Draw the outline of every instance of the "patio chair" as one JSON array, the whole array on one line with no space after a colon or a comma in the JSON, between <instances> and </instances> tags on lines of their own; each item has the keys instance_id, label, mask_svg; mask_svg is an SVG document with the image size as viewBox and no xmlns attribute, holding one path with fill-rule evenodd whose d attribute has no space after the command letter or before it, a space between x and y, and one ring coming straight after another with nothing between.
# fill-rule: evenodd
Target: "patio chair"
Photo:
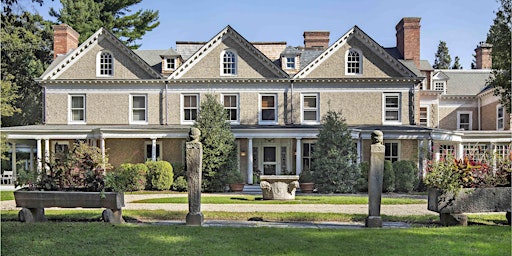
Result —
<instances>
[{"instance_id":1,"label":"patio chair","mask_svg":"<svg viewBox=\"0 0 512 256\"><path fill-rule=\"evenodd\" d=\"M13 171L4 171L2 175L2 184L12 184L13 182Z\"/></svg>"}]
</instances>

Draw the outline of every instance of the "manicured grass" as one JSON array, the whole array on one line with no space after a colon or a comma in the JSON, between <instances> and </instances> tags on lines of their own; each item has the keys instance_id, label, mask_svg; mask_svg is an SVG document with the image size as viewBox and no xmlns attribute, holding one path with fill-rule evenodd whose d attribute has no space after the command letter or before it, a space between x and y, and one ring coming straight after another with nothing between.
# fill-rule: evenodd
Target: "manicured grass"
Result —
<instances>
[{"instance_id":1,"label":"manicured grass","mask_svg":"<svg viewBox=\"0 0 512 256\"><path fill-rule=\"evenodd\" d=\"M14 196L13 191L0 191L0 199L1 201L10 200L14 200Z\"/></svg>"},{"instance_id":2,"label":"manicured grass","mask_svg":"<svg viewBox=\"0 0 512 256\"><path fill-rule=\"evenodd\" d=\"M348 196L344 195L328 196L296 196L296 200L262 200L262 196L235 195L237 196L221 196L209 197L205 196L201 198L201 202L205 204L368 204L368 196ZM186 204L189 199L185 196L183 197L171 197L147 199L135 201L134 203L167 203ZM382 205L405 204L423 204L427 203L427 200L422 199L400 198L382 198Z\"/></svg>"},{"instance_id":3,"label":"manicured grass","mask_svg":"<svg viewBox=\"0 0 512 256\"><path fill-rule=\"evenodd\" d=\"M1 255L155 255L363 255L511 255L510 235L511 231L509 226L480 226L437 228L420 227L407 229L328 229L268 228L199 227L127 224L115 225L100 223L65 222L28 224L16 222L3 222L1 226Z\"/></svg>"}]
</instances>

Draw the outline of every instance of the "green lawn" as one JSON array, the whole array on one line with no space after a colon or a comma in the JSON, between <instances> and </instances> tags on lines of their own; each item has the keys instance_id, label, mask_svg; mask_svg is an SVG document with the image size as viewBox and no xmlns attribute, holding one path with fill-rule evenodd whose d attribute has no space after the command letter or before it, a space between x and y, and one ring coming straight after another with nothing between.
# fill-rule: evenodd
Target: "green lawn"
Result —
<instances>
[{"instance_id":1,"label":"green lawn","mask_svg":"<svg viewBox=\"0 0 512 256\"><path fill-rule=\"evenodd\" d=\"M200 201L205 204L368 204L368 196L349 196L343 195L337 196L296 196L296 200L262 200L262 196L255 196L238 195L234 196L203 196ZM427 200L422 199L400 198L382 198L382 205L405 204L423 204L427 203ZM188 198L185 196L183 197L174 197L156 198L136 201L133 203L182 203L184 204L188 202Z\"/></svg>"},{"instance_id":2,"label":"green lawn","mask_svg":"<svg viewBox=\"0 0 512 256\"><path fill-rule=\"evenodd\" d=\"M510 235L511 231L509 226L475 226L442 228L422 227L406 229L319 229L273 228L189 227L178 225L167 226L130 224L114 225L95 222L91 223L73 222L41 223L29 224L14 222L3 222L1 226L1 255L511 255Z\"/></svg>"},{"instance_id":3,"label":"green lawn","mask_svg":"<svg viewBox=\"0 0 512 256\"><path fill-rule=\"evenodd\" d=\"M9 200L14 200L14 196L13 191L0 191L0 198L1 196L0 200L2 201Z\"/></svg>"}]
</instances>

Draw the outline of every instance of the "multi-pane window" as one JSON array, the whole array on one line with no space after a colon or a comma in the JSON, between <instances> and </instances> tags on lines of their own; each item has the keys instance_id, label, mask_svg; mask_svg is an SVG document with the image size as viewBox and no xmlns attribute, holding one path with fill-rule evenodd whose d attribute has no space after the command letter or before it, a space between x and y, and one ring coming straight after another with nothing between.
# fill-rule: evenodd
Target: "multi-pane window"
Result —
<instances>
[{"instance_id":1,"label":"multi-pane window","mask_svg":"<svg viewBox=\"0 0 512 256\"><path fill-rule=\"evenodd\" d=\"M391 122L393 123L400 122L400 94L398 93L385 93L384 96L384 122Z\"/></svg>"},{"instance_id":2,"label":"multi-pane window","mask_svg":"<svg viewBox=\"0 0 512 256\"><path fill-rule=\"evenodd\" d=\"M227 120L233 123L239 122L238 121L238 95L234 94L230 95L223 95L223 102L224 108L227 114Z\"/></svg>"},{"instance_id":3,"label":"multi-pane window","mask_svg":"<svg viewBox=\"0 0 512 256\"><path fill-rule=\"evenodd\" d=\"M77 122L81 123L85 122L85 111L86 113L85 104L85 95L71 95L70 98L70 123Z\"/></svg>"},{"instance_id":4,"label":"multi-pane window","mask_svg":"<svg viewBox=\"0 0 512 256\"><path fill-rule=\"evenodd\" d=\"M295 57L286 57L286 68L289 69L295 69Z\"/></svg>"},{"instance_id":5,"label":"multi-pane window","mask_svg":"<svg viewBox=\"0 0 512 256\"><path fill-rule=\"evenodd\" d=\"M311 170L312 164L312 155L314 148L315 143L303 143L302 165L303 170Z\"/></svg>"},{"instance_id":6,"label":"multi-pane window","mask_svg":"<svg viewBox=\"0 0 512 256\"><path fill-rule=\"evenodd\" d=\"M502 106L498 106L500 107L497 107L497 130L503 130L504 128L504 108Z\"/></svg>"},{"instance_id":7,"label":"multi-pane window","mask_svg":"<svg viewBox=\"0 0 512 256\"><path fill-rule=\"evenodd\" d=\"M197 117L198 111L198 95L192 94L188 94L190 95L184 95L182 96L183 102L183 121L187 122L188 121L195 121Z\"/></svg>"},{"instance_id":8,"label":"multi-pane window","mask_svg":"<svg viewBox=\"0 0 512 256\"><path fill-rule=\"evenodd\" d=\"M146 123L147 121L147 106L146 95L132 95L131 98L131 110L132 116L131 114L132 120L131 118L132 123Z\"/></svg>"},{"instance_id":9,"label":"multi-pane window","mask_svg":"<svg viewBox=\"0 0 512 256\"><path fill-rule=\"evenodd\" d=\"M167 70L174 70L175 68L175 58L164 58L164 69Z\"/></svg>"},{"instance_id":10,"label":"multi-pane window","mask_svg":"<svg viewBox=\"0 0 512 256\"><path fill-rule=\"evenodd\" d=\"M385 160L390 160L388 161L394 162L399 160L399 143L397 142L391 142L389 143L385 143Z\"/></svg>"},{"instance_id":11,"label":"multi-pane window","mask_svg":"<svg viewBox=\"0 0 512 256\"><path fill-rule=\"evenodd\" d=\"M359 52L353 49L352 49L347 52L346 61L346 74L361 74L361 57Z\"/></svg>"},{"instance_id":12,"label":"multi-pane window","mask_svg":"<svg viewBox=\"0 0 512 256\"><path fill-rule=\"evenodd\" d=\"M261 112L260 122L265 123L272 123L272 124L277 122L277 107L276 100L277 96L276 95L268 94L262 94L264 95L260 95L260 114Z\"/></svg>"},{"instance_id":13,"label":"multi-pane window","mask_svg":"<svg viewBox=\"0 0 512 256\"><path fill-rule=\"evenodd\" d=\"M419 122L420 126L427 127L428 127L428 107L420 107L419 116Z\"/></svg>"},{"instance_id":14,"label":"multi-pane window","mask_svg":"<svg viewBox=\"0 0 512 256\"><path fill-rule=\"evenodd\" d=\"M434 90L436 91L440 91L444 93L445 91L445 83L446 85L445 81L438 81L434 82Z\"/></svg>"},{"instance_id":15,"label":"multi-pane window","mask_svg":"<svg viewBox=\"0 0 512 256\"><path fill-rule=\"evenodd\" d=\"M440 145L439 146L439 153L441 158L446 159L447 156L456 157L455 152L455 147L454 145L442 144Z\"/></svg>"},{"instance_id":16,"label":"multi-pane window","mask_svg":"<svg viewBox=\"0 0 512 256\"><path fill-rule=\"evenodd\" d=\"M457 129L462 130L471 130L472 122L471 118L472 118L471 112L458 112L457 121Z\"/></svg>"},{"instance_id":17,"label":"multi-pane window","mask_svg":"<svg viewBox=\"0 0 512 256\"><path fill-rule=\"evenodd\" d=\"M99 58L99 75L102 76L113 76L113 64L114 60L112 54L109 52L104 52L106 51L102 52L101 51Z\"/></svg>"},{"instance_id":18,"label":"multi-pane window","mask_svg":"<svg viewBox=\"0 0 512 256\"><path fill-rule=\"evenodd\" d=\"M147 142L145 143L146 161L151 160L152 160L152 152L153 154L152 147L152 142ZM156 149L155 156L156 160L161 159L161 142L157 142L156 145Z\"/></svg>"},{"instance_id":19,"label":"multi-pane window","mask_svg":"<svg viewBox=\"0 0 512 256\"><path fill-rule=\"evenodd\" d=\"M318 123L319 121L318 100L318 95L314 94L305 94L303 95L302 96L302 119L304 123Z\"/></svg>"},{"instance_id":20,"label":"multi-pane window","mask_svg":"<svg viewBox=\"0 0 512 256\"><path fill-rule=\"evenodd\" d=\"M228 50L224 52L222 59L222 74L227 75L236 75L237 71L236 64L236 54L232 51Z\"/></svg>"}]
</instances>

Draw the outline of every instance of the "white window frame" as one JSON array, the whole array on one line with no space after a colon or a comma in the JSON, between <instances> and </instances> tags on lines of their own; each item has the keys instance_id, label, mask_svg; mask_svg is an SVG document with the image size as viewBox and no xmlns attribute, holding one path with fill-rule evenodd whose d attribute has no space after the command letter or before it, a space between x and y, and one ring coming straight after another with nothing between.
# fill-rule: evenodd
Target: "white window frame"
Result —
<instances>
[{"instance_id":1,"label":"white window frame","mask_svg":"<svg viewBox=\"0 0 512 256\"><path fill-rule=\"evenodd\" d=\"M347 50L345 54L345 75L359 75L363 74L363 56L362 52L358 49L352 48L348 50ZM359 56L357 61L349 60L351 53L355 53ZM358 65L357 72L353 72L350 70L354 67L349 67L350 65L348 64L357 64Z\"/></svg>"},{"instance_id":2,"label":"white window frame","mask_svg":"<svg viewBox=\"0 0 512 256\"><path fill-rule=\"evenodd\" d=\"M433 90L435 91L439 91L443 93L441 94L446 94L446 81L442 80L444 81L436 81L432 82L434 83L433 87L434 86Z\"/></svg>"},{"instance_id":3,"label":"white window frame","mask_svg":"<svg viewBox=\"0 0 512 256\"><path fill-rule=\"evenodd\" d=\"M497 105L496 108L496 129L499 130L504 130L505 124L505 111L503 106L499 105ZM501 118L500 115L500 111L501 113Z\"/></svg>"},{"instance_id":4,"label":"white window frame","mask_svg":"<svg viewBox=\"0 0 512 256\"><path fill-rule=\"evenodd\" d=\"M185 120L185 111L186 109L191 110L196 110L196 119L199 114L200 100L199 101L200 97L199 94L193 93L182 93L180 97L180 116L181 124L194 124L196 120ZM195 96L196 98L196 106L194 107L189 107L185 108L185 97L187 97L188 96Z\"/></svg>"},{"instance_id":5,"label":"white window frame","mask_svg":"<svg viewBox=\"0 0 512 256\"><path fill-rule=\"evenodd\" d=\"M175 70L176 68L176 58L170 57L164 57L164 65L163 70Z\"/></svg>"},{"instance_id":6,"label":"white window frame","mask_svg":"<svg viewBox=\"0 0 512 256\"><path fill-rule=\"evenodd\" d=\"M232 49L226 49L222 51L220 55L220 75L223 76L237 76L238 72L238 55L236 50ZM234 58L233 67L231 68L225 69L224 66L226 64L224 60L224 55L228 53L232 53L234 55L233 58ZM228 70L233 70L232 72L226 73L225 71Z\"/></svg>"},{"instance_id":7,"label":"white window frame","mask_svg":"<svg viewBox=\"0 0 512 256\"><path fill-rule=\"evenodd\" d=\"M163 148L163 144L161 140L160 140L156 142L157 147L156 150L156 156L157 160L161 160L162 158ZM147 155L148 145L152 151L152 141L145 141L144 151L145 159L146 161L150 161L152 160L152 156L150 154L149 158Z\"/></svg>"},{"instance_id":8,"label":"white window frame","mask_svg":"<svg viewBox=\"0 0 512 256\"><path fill-rule=\"evenodd\" d=\"M302 154L301 158L302 168L303 172L308 167L309 167L310 172L313 159L311 156L313 151L312 148L316 145L317 141L310 140L306 140L302 142L302 151L301 149ZM305 147L306 149L306 145L308 146L309 150L309 155L306 156L305 154L306 152ZM305 164L305 160L307 159L309 163L309 166L306 166Z\"/></svg>"},{"instance_id":9,"label":"white window frame","mask_svg":"<svg viewBox=\"0 0 512 256\"><path fill-rule=\"evenodd\" d=\"M461 121L460 119L461 115L465 114L469 114L469 129L466 130L473 130L472 129L473 126L472 121L472 116L473 112L471 111L457 111L457 130L463 130L461 127ZM467 129L463 129L465 130Z\"/></svg>"},{"instance_id":10,"label":"white window frame","mask_svg":"<svg viewBox=\"0 0 512 256\"><path fill-rule=\"evenodd\" d=\"M420 105L419 114L419 125L422 127L430 127L430 106L422 105ZM421 123L421 108L426 108L426 126L423 126Z\"/></svg>"},{"instance_id":11,"label":"white window frame","mask_svg":"<svg viewBox=\"0 0 512 256\"><path fill-rule=\"evenodd\" d=\"M320 113L320 105L319 94L317 93L305 93L301 94L300 102L301 110L301 123L304 124L319 124L320 122L320 117L319 119ZM312 97L313 95L316 99L316 108L305 108L304 103L305 103L304 98L307 97ZM306 111L316 111L316 116L315 120L305 120L304 115L305 110Z\"/></svg>"},{"instance_id":12,"label":"white window frame","mask_svg":"<svg viewBox=\"0 0 512 256\"><path fill-rule=\"evenodd\" d=\"M70 94L68 97L68 123L71 124L86 124L86 95L84 94ZM82 97L83 107L84 108L73 108L72 101L73 97ZM83 120L74 120L73 117L73 110L79 110L83 111Z\"/></svg>"},{"instance_id":13,"label":"white window frame","mask_svg":"<svg viewBox=\"0 0 512 256\"><path fill-rule=\"evenodd\" d=\"M401 93L399 92L387 92L382 94L382 120L383 124L399 125L402 124L401 113L402 104L402 100ZM398 97L398 106L395 110L395 108L388 108L386 105L386 98L388 97ZM398 117L397 115L398 120L386 120L386 112L389 111L398 111Z\"/></svg>"},{"instance_id":14,"label":"white window frame","mask_svg":"<svg viewBox=\"0 0 512 256\"><path fill-rule=\"evenodd\" d=\"M394 159L395 157L397 162L401 160L400 154L401 156L401 144L399 140L385 140L384 142L384 146L386 146L386 144L397 144L397 156L389 155L388 154L388 151L385 151L384 158L385 160L389 160L388 158ZM391 152L389 152L389 153L393 153ZM390 160L390 161L394 162L391 160Z\"/></svg>"},{"instance_id":15,"label":"white window frame","mask_svg":"<svg viewBox=\"0 0 512 256\"><path fill-rule=\"evenodd\" d=\"M288 69L294 70L296 67L296 60L295 56L285 56L286 63L285 68Z\"/></svg>"},{"instance_id":16,"label":"white window frame","mask_svg":"<svg viewBox=\"0 0 512 256\"><path fill-rule=\"evenodd\" d=\"M113 53L107 50L101 50L103 51L99 51L96 58L96 76L99 77L113 77L114 75L115 58ZM103 61L102 55L105 53L110 55L110 62L111 60L110 67L110 73L112 74L102 74L102 71L107 69L103 69L102 65L103 65L102 61Z\"/></svg>"},{"instance_id":17,"label":"white window frame","mask_svg":"<svg viewBox=\"0 0 512 256\"><path fill-rule=\"evenodd\" d=\"M130 118L130 124L148 124L148 96L145 94L132 94L131 93L129 102L130 106L130 114L129 112ZM144 97L144 104L145 102L144 111L145 117L144 115L144 120L134 120L133 117L133 112L136 110L142 110L142 108L133 108L133 98L136 97Z\"/></svg>"},{"instance_id":18,"label":"white window frame","mask_svg":"<svg viewBox=\"0 0 512 256\"><path fill-rule=\"evenodd\" d=\"M277 94L270 93L266 93L264 94L259 94L258 107L258 116L259 124L264 125L277 125L278 123L278 98ZM262 99L265 96L273 96L274 98L274 120L262 120L263 116ZM268 108L266 109L270 109L272 108Z\"/></svg>"},{"instance_id":19,"label":"white window frame","mask_svg":"<svg viewBox=\"0 0 512 256\"><path fill-rule=\"evenodd\" d=\"M236 125L240 124L240 105L239 94L228 93L226 94L222 94L221 97L221 103L224 107L225 110L231 110L235 109L236 111L236 120L232 120L228 118L227 121L231 123L229 124L236 124ZM229 96L232 97L232 96L236 97L236 106L234 107L231 106L229 107L224 106L224 98L225 96ZM230 117L229 113L228 116L229 117Z\"/></svg>"}]
</instances>

